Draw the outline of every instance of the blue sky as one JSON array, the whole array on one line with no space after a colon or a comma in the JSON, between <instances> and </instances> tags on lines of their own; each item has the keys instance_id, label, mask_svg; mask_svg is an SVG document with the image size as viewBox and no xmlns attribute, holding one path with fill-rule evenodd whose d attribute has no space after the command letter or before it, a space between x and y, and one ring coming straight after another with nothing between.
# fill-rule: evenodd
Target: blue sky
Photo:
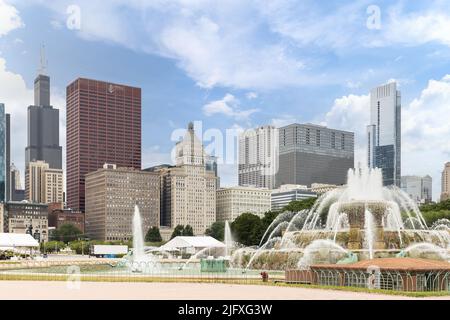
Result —
<instances>
[{"instance_id":1,"label":"blue sky","mask_svg":"<svg viewBox=\"0 0 450 320\"><path fill-rule=\"evenodd\" d=\"M0 0L0 98L13 118L13 160L22 171L26 136L26 107L32 103L32 85L38 66L40 46L45 43L52 85L53 105L61 110L61 143L65 147L65 86L75 78L84 77L138 86L143 89L143 166L169 161L174 142L170 138L176 128L185 128L189 121L202 121L203 130L238 128L244 129L264 124L281 125L297 121L325 124L331 127L356 131L356 161L364 161L364 130L368 120L368 92L374 86L394 80L398 81L402 95L402 125L403 137L402 170L404 174L432 175L434 182L434 197L440 193L440 173L445 162L450 160L450 53L450 4L445 1L305 1L276 0L268 1L144 0L78 1ZM221 169L222 182L226 185L236 184L235 165L223 165ZM75 16L67 13L71 5L76 5L79 10L80 28L70 29L66 22ZM367 27L374 13L372 5L380 12L379 28Z\"/></svg>"}]
</instances>

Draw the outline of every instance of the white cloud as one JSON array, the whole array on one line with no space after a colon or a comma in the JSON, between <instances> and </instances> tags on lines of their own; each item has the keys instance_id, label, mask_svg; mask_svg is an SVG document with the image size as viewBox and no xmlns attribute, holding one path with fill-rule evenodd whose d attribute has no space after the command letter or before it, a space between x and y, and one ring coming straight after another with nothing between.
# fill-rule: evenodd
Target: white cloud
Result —
<instances>
[{"instance_id":1,"label":"white cloud","mask_svg":"<svg viewBox=\"0 0 450 320\"><path fill-rule=\"evenodd\" d=\"M380 30L371 30L366 27L366 22L370 15L365 11L371 3L362 1L345 4L338 2L334 5L330 4L331 8L313 1L306 0L301 3L287 0L273 0L261 3L260 10L265 16L272 31L286 38L291 39L301 46L313 46L331 49L339 51L350 48L353 50L360 47L384 47L396 45L416 46L431 42L439 43L446 46L450 46L450 15L448 2L442 1L427 1L425 8L406 11L402 1L391 2L386 5L380 6L381 17L380 24Z\"/></svg>"},{"instance_id":2,"label":"white cloud","mask_svg":"<svg viewBox=\"0 0 450 320\"><path fill-rule=\"evenodd\" d=\"M75 32L84 39L117 44L133 50L154 54L173 59L199 86L209 88L217 86L254 90L322 84L343 84L341 71L328 71L325 75L319 70L330 61L328 53L332 52L339 55L349 50L355 51L374 46L415 46L433 41L450 47L450 20L449 5L443 1L430 1L420 10L407 10L397 3L381 5L381 30L369 30L366 26L368 1L350 2L345 4L334 2L324 5L313 0L293 1L289 0L253 1L232 0L215 2L203 0L156 0L152 1L132 0L114 0L105 5L103 0L78 0L77 4L81 10L81 30ZM65 26L67 17L66 8L73 0L50 1L34 0L38 4L48 6L55 14L51 22L54 27ZM352 79L346 83L349 88L358 88L362 82ZM307 58L312 51L314 58Z\"/></svg>"},{"instance_id":3,"label":"white cloud","mask_svg":"<svg viewBox=\"0 0 450 320\"><path fill-rule=\"evenodd\" d=\"M417 45L431 42L435 42L450 46L450 33L447 31L450 30L450 15L448 12L448 7L444 7L436 6L437 7L432 7L424 12L415 12L408 14L403 13L397 7L388 11L388 20L386 28L386 32L383 33L385 40L384 45L391 43L396 43L410 45Z\"/></svg>"},{"instance_id":4,"label":"white cloud","mask_svg":"<svg viewBox=\"0 0 450 320\"><path fill-rule=\"evenodd\" d=\"M32 90L28 90L24 80L20 75L12 73L6 69L6 61L2 58L0 58L0 83L2 84L0 87L0 102L5 103L6 112L11 114L11 159L22 172L23 175L25 148L27 141L26 135L27 133L27 106L31 104L34 98Z\"/></svg>"},{"instance_id":5,"label":"white cloud","mask_svg":"<svg viewBox=\"0 0 450 320\"><path fill-rule=\"evenodd\" d=\"M260 16L257 3L232 0L213 3L209 1L181 1L177 0L157 1L133 1L116 0L105 6L102 0L79 0L78 4L81 10L81 29L76 33L83 39L114 43L131 49L174 59L179 67L185 71L199 86L207 88L218 86L251 89L259 88L266 89L312 83L316 81L330 81L325 77L320 77L310 73L306 76L305 61L295 56L290 45L281 39L263 40L260 28L264 23ZM61 24L65 24L66 14L65 10L70 1L48 2L36 1L49 7L57 13L56 18Z\"/></svg>"},{"instance_id":6,"label":"white cloud","mask_svg":"<svg viewBox=\"0 0 450 320\"><path fill-rule=\"evenodd\" d=\"M243 88L269 88L290 85L294 85L298 82L303 82L302 73L305 63L290 56L285 47L279 44L265 44L258 47L251 44L252 36L239 31L228 25L220 25L206 16L202 16L194 20L174 22L163 30L160 40L160 50L177 59L179 66L187 72L190 77L196 80L199 86L209 88L216 86L223 86Z\"/></svg>"},{"instance_id":7,"label":"white cloud","mask_svg":"<svg viewBox=\"0 0 450 320\"><path fill-rule=\"evenodd\" d=\"M258 98L258 94L255 92L248 92L246 95L247 99L251 100L254 99Z\"/></svg>"},{"instance_id":8,"label":"white cloud","mask_svg":"<svg viewBox=\"0 0 450 320\"><path fill-rule=\"evenodd\" d=\"M364 95L360 96L351 94L334 100L334 103L330 111L325 115L324 124L332 128L350 131L355 133L355 164L362 163L362 164L366 163L366 142L365 137L366 127L369 123L370 113L370 99L369 95Z\"/></svg>"},{"instance_id":9,"label":"white cloud","mask_svg":"<svg viewBox=\"0 0 450 320\"><path fill-rule=\"evenodd\" d=\"M6 3L4 0L0 0L0 37L6 35L11 31L18 28L23 27L24 25L19 15L19 13L15 7L11 5Z\"/></svg>"},{"instance_id":10,"label":"white cloud","mask_svg":"<svg viewBox=\"0 0 450 320\"><path fill-rule=\"evenodd\" d=\"M284 114L285 115L280 115L280 116L271 120L270 124L278 128L286 126L290 124L296 123L300 123L299 119L296 117L292 115Z\"/></svg>"},{"instance_id":11,"label":"white cloud","mask_svg":"<svg viewBox=\"0 0 450 320\"><path fill-rule=\"evenodd\" d=\"M328 6L323 6L320 2L307 0L300 2L285 0L259 1L259 9L264 16L269 26L273 32L280 35L284 38L290 39L294 41L299 45L303 47L312 45L317 47L344 48L354 42L354 38L356 34L354 30L356 26L360 30L365 28L365 22L366 18L365 11L367 5L360 2L351 2L351 4L344 4L340 3L332 8L328 8Z\"/></svg>"},{"instance_id":12,"label":"white cloud","mask_svg":"<svg viewBox=\"0 0 450 320\"><path fill-rule=\"evenodd\" d=\"M449 123L450 115L450 76L446 75L440 80L429 80L426 88L421 92L420 96L413 100L407 108L403 110L402 121L402 169L405 174L418 174L422 175L429 174L433 177L433 193L436 200L441 190L441 172L445 162L450 161L450 127Z\"/></svg>"},{"instance_id":13,"label":"white cloud","mask_svg":"<svg viewBox=\"0 0 450 320\"><path fill-rule=\"evenodd\" d=\"M222 99L210 102L203 106L203 111L206 116L210 116L218 114L222 114L233 118L238 121L241 120L248 120L251 115L259 111L259 110L255 108L246 110L241 110L239 100L232 95L228 93Z\"/></svg>"}]
</instances>

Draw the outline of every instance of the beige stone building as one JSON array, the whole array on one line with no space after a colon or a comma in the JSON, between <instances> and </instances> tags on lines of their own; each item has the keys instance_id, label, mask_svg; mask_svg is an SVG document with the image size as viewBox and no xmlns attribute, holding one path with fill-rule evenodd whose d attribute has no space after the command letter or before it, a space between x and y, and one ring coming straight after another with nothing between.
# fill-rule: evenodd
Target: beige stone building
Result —
<instances>
[{"instance_id":1,"label":"beige stone building","mask_svg":"<svg viewBox=\"0 0 450 320\"><path fill-rule=\"evenodd\" d=\"M441 197L441 201L444 201L450 199L450 162L447 162L442 173L442 177L441 184L442 182Z\"/></svg>"},{"instance_id":2,"label":"beige stone building","mask_svg":"<svg viewBox=\"0 0 450 320\"><path fill-rule=\"evenodd\" d=\"M44 173L43 203L59 203L63 202L64 184L63 171L59 169L47 169Z\"/></svg>"},{"instance_id":3,"label":"beige stone building","mask_svg":"<svg viewBox=\"0 0 450 320\"><path fill-rule=\"evenodd\" d=\"M265 212L270 211L271 207L271 190L264 188L242 187L243 186L236 187L224 188L217 190L217 203L216 207L217 215L217 221L234 221L241 213L252 213L261 217L264 216Z\"/></svg>"},{"instance_id":4,"label":"beige stone building","mask_svg":"<svg viewBox=\"0 0 450 320\"><path fill-rule=\"evenodd\" d=\"M141 171L133 168L119 168L113 164L105 164L103 168L86 175L86 199L85 226L86 234L93 239L108 241L109 240L129 240L132 235L132 222L135 206L137 203L141 216L144 235L151 226L160 226L160 178L157 173Z\"/></svg>"},{"instance_id":5,"label":"beige stone building","mask_svg":"<svg viewBox=\"0 0 450 320\"><path fill-rule=\"evenodd\" d=\"M312 183L311 186L310 191L320 195L333 190L339 187L338 185L330 184L316 183Z\"/></svg>"},{"instance_id":6,"label":"beige stone building","mask_svg":"<svg viewBox=\"0 0 450 320\"><path fill-rule=\"evenodd\" d=\"M64 183L63 176L63 169L57 169L49 168L49 164L43 161L31 161L26 168L25 181L25 195L26 199L32 202L49 204L47 203L63 202Z\"/></svg>"},{"instance_id":7,"label":"beige stone building","mask_svg":"<svg viewBox=\"0 0 450 320\"><path fill-rule=\"evenodd\" d=\"M154 170L161 175L161 192L162 218L161 225L172 229L179 225L190 225L193 229L195 235L202 235L216 220L216 190L217 178L213 168L207 165L209 157L205 152L201 142L195 135L193 125L191 122L185 136L175 147L176 162L176 166L158 167Z\"/></svg>"}]
</instances>

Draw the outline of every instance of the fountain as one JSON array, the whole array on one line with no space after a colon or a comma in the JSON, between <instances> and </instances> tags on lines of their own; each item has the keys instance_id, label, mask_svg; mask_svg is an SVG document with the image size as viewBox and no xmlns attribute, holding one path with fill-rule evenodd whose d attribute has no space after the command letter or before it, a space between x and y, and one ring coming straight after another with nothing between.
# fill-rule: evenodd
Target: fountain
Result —
<instances>
[{"instance_id":1,"label":"fountain","mask_svg":"<svg viewBox=\"0 0 450 320\"><path fill-rule=\"evenodd\" d=\"M176 266L176 270L190 272L224 272L228 269L245 272L255 269L285 270L291 268L307 269L310 264L346 264L368 259L396 257L417 257L431 259L448 260L450 247L450 221L442 218L429 228L415 202L397 187L383 187L381 169L357 168L348 170L347 186L340 187L321 195L311 209L298 212L285 212L278 215L266 230L259 245L254 247L243 247L233 241L229 222L225 220L224 233L224 241L225 247L217 252L207 247ZM133 254L129 258L129 268L134 272L164 272L167 264L157 260L155 256L145 253L141 221L138 207L136 205L133 220Z\"/></svg>"},{"instance_id":2,"label":"fountain","mask_svg":"<svg viewBox=\"0 0 450 320\"><path fill-rule=\"evenodd\" d=\"M230 226L228 221L229 220L225 221L224 234L225 253L224 255L225 257L229 257L232 249L233 249L234 244L231 232Z\"/></svg>"},{"instance_id":3,"label":"fountain","mask_svg":"<svg viewBox=\"0 0 450 320\"><path fill-rule=\"evenodd\" d=\"M239 250L239 261L247 261L246 269L252 268L255 261L260 265L267 265L261 259L272 260L274 256L285 261L276 265L286 268L291 265L292 256L299 257L297 265L303 268L311 263L349 263L361 260L397 256L424 257L443 260L448 260L450 247L450 221L446 219L437 222L429 229L417 205L407 194L397 187L383 187L381 169L359 168L348 170L347 185L333 190L322 195L310 210L305 210L294 214L288 213L280 214L267 229L257 250ZM248 259L243 259L244 251L249 255Z\"/></svg>"},{"instance_id":4,"label":"fountain","mask_svg":"<svg viewBox=\"0 0 450 320\"><path fill-rule=\"evenodd\" d=\"M323 263L336 263L349 255L348 251L331 240L322 239L320 240L316 240L306 247L301 258L298 263L298 269L307 269L310 265L314 264Z\"/></svg>"},{"instance_id":5,"label":"fountain","mask_svg":"<svg viewBox=\"0 0 450 320\"><path fill-rule=\"evenodd\" d=\"M141 261L144 257L145 256L144 249L144 243L142 225L140 213L139 209L137 205L135 205L135 206L132 225L133 229L133 261Z\"/></svg>"},{"instance_id":6,"label":"fountain","mask_svg":"<svg viewBox=\"0 0 450 320\"><path fill-rule=\"evenodd\" d=\"M160 269L160 265L152 255L146 254L144 249L145 245L144 240L142 225L142 221L139 209L137 205L135 205L133 219L132 223L133 239L133 249L132 254L127 260L125 264L132 272L140 273L144 272L149 273L155 272L156 270Z\"/></svg>"}]
</instances>

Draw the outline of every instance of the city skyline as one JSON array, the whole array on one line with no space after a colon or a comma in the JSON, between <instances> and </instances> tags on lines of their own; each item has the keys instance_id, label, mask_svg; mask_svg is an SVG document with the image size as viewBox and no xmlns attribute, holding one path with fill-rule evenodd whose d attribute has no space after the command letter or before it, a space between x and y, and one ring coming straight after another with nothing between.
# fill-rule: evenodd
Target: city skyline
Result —
<instances>
[{"instance_id":1,"label":"city skyline","mask_svg":"<svg viewBox=\"0 0 450 320\"><path fill-rule=\"evenodd\" d=\"M313 13L319 17L325 17L344 30L364 29L357 33L357 38L368 37L367 42L379 40L388 42L396 48L388 54L383 43L357 47L356 54L344 49L356 45L345 37L345 44L334 43L327 37L322 44L315 43L314 38L296 40L308 50L305 63L316 76L309 85L301 81L302 67L298 73L289 72L286 77L290 82L279 77L254 77L258 69L253 65L245 69L253 83L226 71L214 78L205 70L197 70L199 64L191 65L192 58L182 56L174 42L172 47L165 43L167 54L123 46L123 38L99 32L104 29L87 16L83 20L80 31L66 28L65 4L31 7L23 2L11 3L2 1L0 5L17 9L11 14L15 23L6 20L0 36L0 78L7 86L0 91L8 113L12 113L13 135L12 160L20 169L24 177L23 156L17 150L24 150L26 133L18 130L24 120L24 109L34 100L30 94L38 65L39 48L45 41L49 61L48 72L52 79L52 99L54 106L60 110L61 135L65 127L65 102L63 88L78 76L92 76L93 78L139 86L143 88L143 145L142 149L143 167L168 162L172 148L171 133L178 128L183 128L188 120L203 120L204 127L222 130L235 126L249 128L267 124L283 125L295 122L325 124L329 127L355 132L355 161L363 162L365 153L365 126L368 122L368 95L371 88L394 79L398 80L402 94L404 116L402 174L429 175L433 177L434 200L438 199L442 164L449 160L449 151L443 138L449 131L439 120L449 114L446 92L450 91L449 65L443 61L448 49L445 35L440 34L419 38L425 30L415 30L415 38L402 39L388 36L392 22L388 14L394 9L386 2L380 2L383 20L381 32L365 29L366 5L345 6L346 10L358 14L347 23L316 8ZM186 26L192 26L192 41L207 31L213 35L220 30L219 39L224 39L232 32L220 17L226 17L225 8L193 7L188 8L196 14L183 20ZM437 22L432 19L432 12L445 12L445 5L433 3L420 12L421 5L414 5L396 13L401 24L425 17L425 27L436 26ZM236 165L222 166L219 170L223 185L237 185ZM290 67L300 60L296 51L293 57L280 56ZM100 18L116 18L116 7L106 9ZM272 31L274 43L280 44L288 35ZM258 48L257 41L250 41L248 55ZM411 47L419 48L420 55L410 57ZM326 69L332 61L338 61L342 67ZM84 9L90 4L80 1L81 13L91 14ZM258 17L261 21L268 22L267 9ZM316 56L310 52L323 46L325 52ZM151 15L161 9L146 7L144 11ZM48 31L45 35L36 36L31 29ZM61 136L60 141L65 154L65 137ZM251 60L243 60L236 64L243 67ZM320 68L313 64L312 58L320 60ZM218 56L218 60L227 65L226 57ZM177 4L173 10L181 10L186 5ZM162 31L172 30L170 25L163 25ZM77 58L81 52L86 54L85 59ZM112 64L121 72L110 71ZM287 9L278 3L279 12ZM257 56L255 61L263 61L264 57ZM413 71L410 65L422 66ZM244 35L255 40L253 33ZM200 37L200 45L208 40ZM437 111L443 115L434 119ZM328 72L329 82L323 80ZM161 31L156 36L168 35ZM251 11L256 9L241 5ZM213 63L205 58L204 63Z\"/></svg>"}]
</instances>

